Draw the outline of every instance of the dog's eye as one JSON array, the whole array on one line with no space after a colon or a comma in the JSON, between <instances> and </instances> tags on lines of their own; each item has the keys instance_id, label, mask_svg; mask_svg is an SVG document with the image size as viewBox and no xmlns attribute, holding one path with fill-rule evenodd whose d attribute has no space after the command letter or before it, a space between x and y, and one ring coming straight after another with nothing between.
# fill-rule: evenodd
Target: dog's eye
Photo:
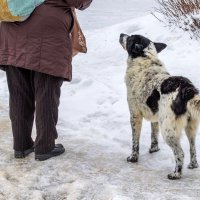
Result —
<instances>
[{"instance_id":1,"label":"dog's eye","mask_svg":"<svg viewBox=\"0 0 200 200\"><path fill-rule=\"evenodd\" d=\"M139 44L135 44L135 48L136 52L141 52L143 49L143 45Z\"/></svg>"}]
</instances>

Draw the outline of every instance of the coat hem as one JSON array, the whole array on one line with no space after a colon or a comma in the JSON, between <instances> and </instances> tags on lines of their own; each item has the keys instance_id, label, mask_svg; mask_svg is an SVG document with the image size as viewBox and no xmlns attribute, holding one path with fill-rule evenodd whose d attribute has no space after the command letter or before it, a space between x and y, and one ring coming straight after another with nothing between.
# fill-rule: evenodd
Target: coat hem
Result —
<instances>
[{"instance_id":1,"label":"coat hem","mask_svg":"<svg viewBox=\"0 0 200 200\"><path fill-rule=\"evenodd\" d=\"M64 79L64 81L66 81L70 82L72 80L72 76L70 74L68 78L65 77L61 75L56 75L52 73L47 72L42 70L37 70L30 68L26 66L25 68L25 66L21 66L9 64L7 63L8 64L2 63L4 64L0 63L0 70L6 71L6 66L11 66L25 69L34 71L42 73L51 75L56 77L60 77Z\"/></svg>"}]
</instances>

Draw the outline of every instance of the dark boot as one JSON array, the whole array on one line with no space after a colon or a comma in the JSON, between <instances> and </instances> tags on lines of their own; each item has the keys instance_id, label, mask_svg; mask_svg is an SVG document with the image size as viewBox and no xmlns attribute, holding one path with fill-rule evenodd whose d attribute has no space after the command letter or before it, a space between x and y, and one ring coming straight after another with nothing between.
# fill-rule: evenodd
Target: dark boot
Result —
<instances>
[{"instance_id":1,"label":"dark boot","mask_svg":"<svg viewBox=\"0 0 200 200\"><path fill-rule=\"evenodd\" d=\"M62 144L56 144L53 150L48 153L42 154L35 154L35 160L39 161L43 161L49 159L49 158L57 156L65 152L65 149Z\"/></svg>"},{"instance_id":2,"label":"dark boot","mask_svg":"<svg viewBox=\"0 0 200 200\"><path fill-rule=\"evenodd\" d=\"M16 159L20 158L24 158L30 154L30 153L34 152L34 147L32 147L28 149L23 151L14 151L14 154L15 158L18 158Z\"/></svg>"}]
</instances>

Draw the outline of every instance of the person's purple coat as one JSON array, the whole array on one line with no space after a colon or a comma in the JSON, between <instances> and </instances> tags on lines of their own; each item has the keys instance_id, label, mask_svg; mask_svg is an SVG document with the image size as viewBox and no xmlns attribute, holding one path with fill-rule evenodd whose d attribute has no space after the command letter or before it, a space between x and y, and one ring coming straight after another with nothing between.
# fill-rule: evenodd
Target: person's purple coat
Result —
<instances>
[{"instance_id":1,"label":"person's purple coat","mask_svg":"<svg viewBox=\"0 0 200 200\"><path fill-rule=\"evenodd\" d=\"M30 17L24 22L7 23L3 21L0 25L0 68L5 69L8 64L16 67L20 67L64 78L66 80L71 80L72 76L72 68L71 64L72 58L72 47L71 40L69 36L73 23L73 18L71 14L71 8L74 7L81 10L86 9L93 0L47 0L38 7L37 7Z\"/></svg>"}]
</instances>

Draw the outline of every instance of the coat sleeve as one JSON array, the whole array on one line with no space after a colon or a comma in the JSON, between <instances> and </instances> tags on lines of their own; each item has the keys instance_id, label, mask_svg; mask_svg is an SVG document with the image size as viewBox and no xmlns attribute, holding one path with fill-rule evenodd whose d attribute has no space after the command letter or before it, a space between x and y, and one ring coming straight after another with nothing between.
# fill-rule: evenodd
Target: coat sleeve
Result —
<instances>
[{"instance_id":1,"label":"coat sleeve","mask_svg":"<svg viewBox=\"0 0 200 200\"><path fill-rule=\"evenodd\" d=\"M73 8L74 6L76 9L83 10L89 7L92 2L92 0L65 0L65 1L68 5L68 6Z\"/></svg>"}]
</instances>

